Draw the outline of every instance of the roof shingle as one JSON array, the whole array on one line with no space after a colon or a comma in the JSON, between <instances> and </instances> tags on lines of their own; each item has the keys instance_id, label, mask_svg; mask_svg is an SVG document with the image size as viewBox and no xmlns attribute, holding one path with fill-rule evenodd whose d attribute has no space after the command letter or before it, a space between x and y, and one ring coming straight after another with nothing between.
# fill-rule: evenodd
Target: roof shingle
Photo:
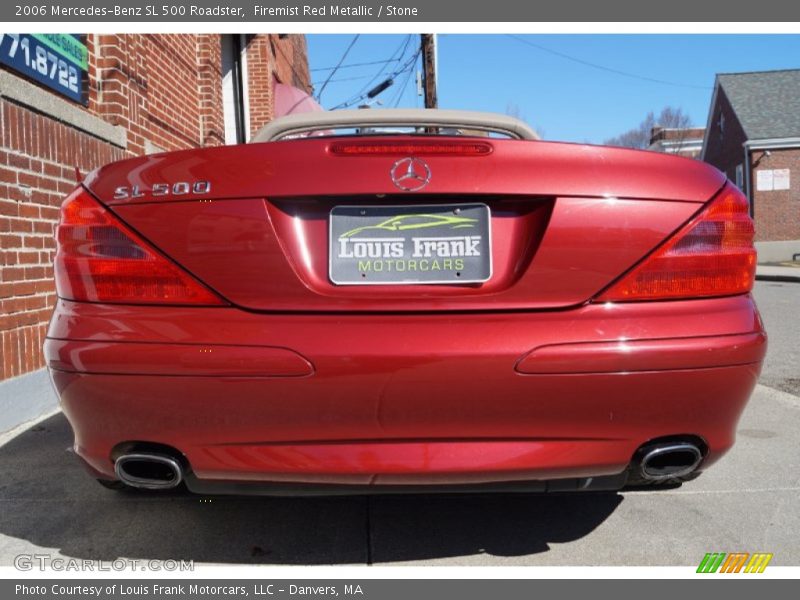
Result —
<instances>
[{"instance_id":1,"label":"roof shingle","mask_svg":"<svg viewBox=\"0 0 800 600\"><path fill-rule=\"evenodd\" d=\"M718 81L730 102L749 140L777 138L800 137L800 69L789 70L723 74L718 74Z\"/></svg>"}]
</instances>

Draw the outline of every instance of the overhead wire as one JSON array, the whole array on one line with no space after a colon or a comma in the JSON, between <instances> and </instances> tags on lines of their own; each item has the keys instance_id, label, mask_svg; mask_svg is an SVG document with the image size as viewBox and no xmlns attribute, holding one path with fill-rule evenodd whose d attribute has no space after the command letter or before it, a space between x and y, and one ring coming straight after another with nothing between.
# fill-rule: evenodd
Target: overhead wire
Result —
<instances>
[{"instance_id":1,"label":"overhead wire","mask_svg":"<svg viewBox=\"0 0 800 600\"><path fill-rule=\"evenodd\" d=\"M339 70L358 67L366 66L370 66L384 63L384 60L376 60L378 61L373 61L354 63L344 64L338 67ZM338 68L334 66L329 67L321 67L312 69L308 69L312 72L325 71L337 69Z\"/></svg>"},{"instance_id":2,"label":"overhead wire","mask_svg":"<svg viewBox=\"0 0 800 600\"><path fill-rule=\"evenodd\" d=\"M362 80L372 77L371 75L363 75L359 76L347 77L341 78L331 79L328 83L333 83L353 81ZM312 82L312 85L318 85L322 83L322 81Z\"/></svg>"},{"instance_id":3,"label":"overhead wire","mask_svg":"<svg viewBox=\"0 0 800 600\"><path fill-rule=\"evenodd\" d=\"M392 54L390 58L384 64L369 82L368 82L358 91L356 95L359 95L370 89L371 84L377 80L383 74L390 63L402 61L412 37L412 33L405 37L405 39Z\"/></svg>"},{"instance_id":4,"label":"overhead wire","mask_svg":"<svg viewBox=\"0 0 800 600\"><path fill-rule=\"evenodd\" d=\"M414 69L416 61L408 68L408 73L404 82L400 87L398 92L396 96L393 100L393 107L396 108L398 107L401 100L404 92L408 84L415 69Z\"/></svg>"},{"instance_id":5,"label":"overhead wire","mask_svg":"<svg viewBox=\"0 0 800 600\"><path fill-rule=\"evenodd\" d=\"M706 86L669 81L636 74L598 64L543 46L514 34L506 34L506 36L519 42L542 51L588 67L626 77L659 84L679 87L708 90L710 87Z\"/></svg>"},{"instance_id":6,"label":"overhead wire","mask_svg":"<svg viewBox=\"0 0 800 600\"><path fill-rule=\"evenodd\" d=\"M391 74L390 73L389 78L394 79L407 73L410 68L412 71L421 50L417 50L401 67ZM358 97L352 99L341 103L333 107L331 110L335 110L349 107L366 98L368 94L364 93Z\"/></svg>"},{"instance_id":7,"label":"overhead wire","mask_svg":"<svg viewBox=\"0 0 800 600\"><path fill-rule=\"evenodd\" d=\"M347 56L359 38L361 34L356 34L343 54L339 62L335 68L331 71L326 80L323 84L317 95L317 101L321 103L321 97L323 92L332 78L339 68L344 62Z\"/></svg>"},{"instance_id":8,"label":"overhead wire","mask_svg":"<svg viewBox=\"0 0 800 600\"><path fill-rule=\"evenodd\" d=\"M345 100L334 107L333 109L344 108L351 106L365 98L370 87L373 82L386 72L386 68L390 63L402 61L405 55L412 36L410 33L387 60L376 61L382 65L378 72L357 92ZM395 76L390 73L389 78Z\"/></svg>"}]
</instances>

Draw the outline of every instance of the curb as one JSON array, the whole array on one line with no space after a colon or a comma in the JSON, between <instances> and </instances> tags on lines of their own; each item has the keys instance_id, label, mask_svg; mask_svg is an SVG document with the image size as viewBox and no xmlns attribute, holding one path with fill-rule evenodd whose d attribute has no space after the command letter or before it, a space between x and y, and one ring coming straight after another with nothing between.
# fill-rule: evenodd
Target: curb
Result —
<instances>
[{"instance_id":1,"label":"curb","mask_svg":"<svg viewBox=\"0 0 800 600\"><path fill-rule=\"evenodd\" d=\"M785 282L794 283L800 283L800 274L796 276L792 275L777 275L756 274L755 279L758 281Z\"/></svg>"},{"instance_id":2,"label":"curb","mask_svg":"<svg viewBox=\"0 0 800 600\"><path fill-rule=\"evenodd\" d=\"M0 382L0 435L58 409L58 401L46 369L41 369Z\"/></svg>"}]
</instances>

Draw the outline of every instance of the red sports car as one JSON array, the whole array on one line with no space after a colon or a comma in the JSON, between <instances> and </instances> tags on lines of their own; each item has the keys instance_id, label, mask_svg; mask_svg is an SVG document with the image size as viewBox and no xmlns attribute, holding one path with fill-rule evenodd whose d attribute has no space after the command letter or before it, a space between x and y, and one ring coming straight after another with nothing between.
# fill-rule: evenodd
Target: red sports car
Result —
<instances>
[{"instance_id":1,"label":"red sports car","mask_svg":"<svg viewBox=\"0 0 800 600\"><path fill-rule=\"evenodd\" d=\"M702 162L649 152L541 141L526 125L509 117L451 111L360 110L284 117L265 127L251 144L144 156L114 163L93 172L63 203L55 264L58 299L45 347L49 370L75 434L74 450L107 487L170 488L183 484L196 493L322 494L408 491L617 489L625 485L687 480L719 459L733 445L737 421L756 383L767 343L751 291L756 261L748 202L723 174Z\"/></svg>"}]
</instances>

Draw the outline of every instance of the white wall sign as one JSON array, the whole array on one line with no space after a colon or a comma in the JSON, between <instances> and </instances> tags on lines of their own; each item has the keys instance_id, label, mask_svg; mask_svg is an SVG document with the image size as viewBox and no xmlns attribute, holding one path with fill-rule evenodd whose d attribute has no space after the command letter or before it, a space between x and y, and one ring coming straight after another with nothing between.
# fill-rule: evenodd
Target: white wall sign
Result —
<instances>
[{"instance_id":1,"label":"white wall sign","mask_svg":"<svg viewBox=\"0 0 800 600\"><path fill-rule=\"evenodd\" d=\"M773 172L773 190L786 190L790 189L790 169L775 169Z\"/></svg>"},{"instance_id":2,"label":"white wall sign","mask_svg":"<svg viewBox=\"0 0 800 600\"><path fill-rule=\"evenodd\" d=\"M774 188L774 174L773 170L758 170L756 173L756 191L772 191Z\"/></svg>"}]
</instances>

